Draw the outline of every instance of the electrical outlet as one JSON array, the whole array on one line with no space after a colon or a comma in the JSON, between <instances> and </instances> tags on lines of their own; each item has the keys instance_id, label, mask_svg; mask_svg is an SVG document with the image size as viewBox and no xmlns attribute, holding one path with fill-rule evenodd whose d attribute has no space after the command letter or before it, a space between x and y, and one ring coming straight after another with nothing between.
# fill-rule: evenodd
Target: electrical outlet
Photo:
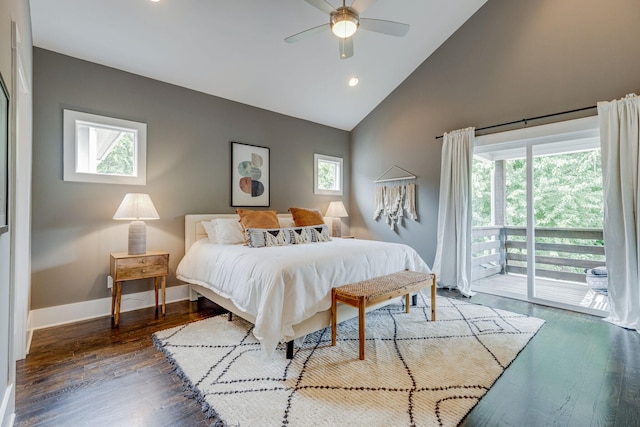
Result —
<instances>
[{"instance_id":1,"label":"electrical outlet","mask_svg":"<svg viewBox=\"0 0 640 427\"><path fill-rule=\"evenodd\" d=\"M107 276L107 288L110 289L113 287L113 279L111 275Z\"/></svg>"}]
</instances>

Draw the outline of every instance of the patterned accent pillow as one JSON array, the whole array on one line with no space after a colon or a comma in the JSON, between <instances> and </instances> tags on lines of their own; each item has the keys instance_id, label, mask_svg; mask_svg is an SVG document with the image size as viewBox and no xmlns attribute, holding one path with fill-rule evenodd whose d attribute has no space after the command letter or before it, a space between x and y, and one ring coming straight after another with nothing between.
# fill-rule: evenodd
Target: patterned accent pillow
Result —
<instances>
[{"instance_id":1,"label":"patterned accent pillow","mask_svg":"<svg viewBox=\"0 0 640 427\"><path fill-rule=\"evenodd\" d=\"M315 226L269 229L247 228L245 231L247 238L247 243L249 247L258 248L263 247L280 246L309 243L318 242L325 242L331 240L329 233L328 226L325 224Z\"/></svg>"}]
</instances>

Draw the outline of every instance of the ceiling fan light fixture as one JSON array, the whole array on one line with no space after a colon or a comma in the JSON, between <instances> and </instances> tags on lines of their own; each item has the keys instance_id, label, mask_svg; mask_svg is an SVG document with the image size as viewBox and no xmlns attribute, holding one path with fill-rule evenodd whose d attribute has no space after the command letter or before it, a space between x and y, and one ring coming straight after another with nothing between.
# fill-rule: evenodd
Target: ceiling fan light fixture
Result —
<instances>
[{"instance_id":1,"label":"ceiling fan light fixture","mask_svg":"<svg viewBox=\"0 0 640 427\"><path fill-rule=\"evenodd\" d=\"M338 37L343 38L351 37L357 30L359 26L359 18L357 13L353 9L346 7L342 7L331 13L330 22L331 31Z\"/></svg>"}]
</instances>

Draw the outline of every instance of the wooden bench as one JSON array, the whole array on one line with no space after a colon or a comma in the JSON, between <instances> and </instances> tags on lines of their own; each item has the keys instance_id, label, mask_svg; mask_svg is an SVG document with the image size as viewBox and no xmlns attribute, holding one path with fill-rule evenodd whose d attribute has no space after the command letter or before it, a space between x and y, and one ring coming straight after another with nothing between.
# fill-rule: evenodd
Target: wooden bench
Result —
<instances>
[{"instance_id":1,"label":"wooden bench","mask_svg":"<svg viewBox=\"0 0 640 427\"><path fill-rule=\"evenodd\" d=\"M422 273L406 270L395 273L355 283L345 285L332 289L331 295L332 303L331 307L332 325L332 347L336 344L337 327L336 320L337 315L336 304L339 302L359 308L359 359L364 361L365 327L365 313L366 307L400 296L405 295L406 313L410 312L410 294L431 285L431 322L436 320L435 308L436 298L436 274Z\"/></svg>"}]
</instances>

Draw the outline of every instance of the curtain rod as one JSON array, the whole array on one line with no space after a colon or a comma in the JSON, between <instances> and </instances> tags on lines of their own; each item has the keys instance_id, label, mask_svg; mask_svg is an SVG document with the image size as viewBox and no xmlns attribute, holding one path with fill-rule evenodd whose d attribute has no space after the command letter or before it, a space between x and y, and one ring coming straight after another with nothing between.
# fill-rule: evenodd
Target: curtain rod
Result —
<instances>
[{"instance_id":1,"label":"curtain rod","mask_svg":"<svg viewBox=\"0 0 640 427\"><path fill-rule=\"evenodd\" d=\"M533 117L504 123L478 128L475 130L476 132L490 129L498 127L506 126L521 123L525 123L526 127L527 122L556 116L561 115L584 111L592 109L597 108L597 104L592 106L586 107L550 114ZM442 139L444 135L440 135L434 139Z\"/></svg>"}]
</instances>

